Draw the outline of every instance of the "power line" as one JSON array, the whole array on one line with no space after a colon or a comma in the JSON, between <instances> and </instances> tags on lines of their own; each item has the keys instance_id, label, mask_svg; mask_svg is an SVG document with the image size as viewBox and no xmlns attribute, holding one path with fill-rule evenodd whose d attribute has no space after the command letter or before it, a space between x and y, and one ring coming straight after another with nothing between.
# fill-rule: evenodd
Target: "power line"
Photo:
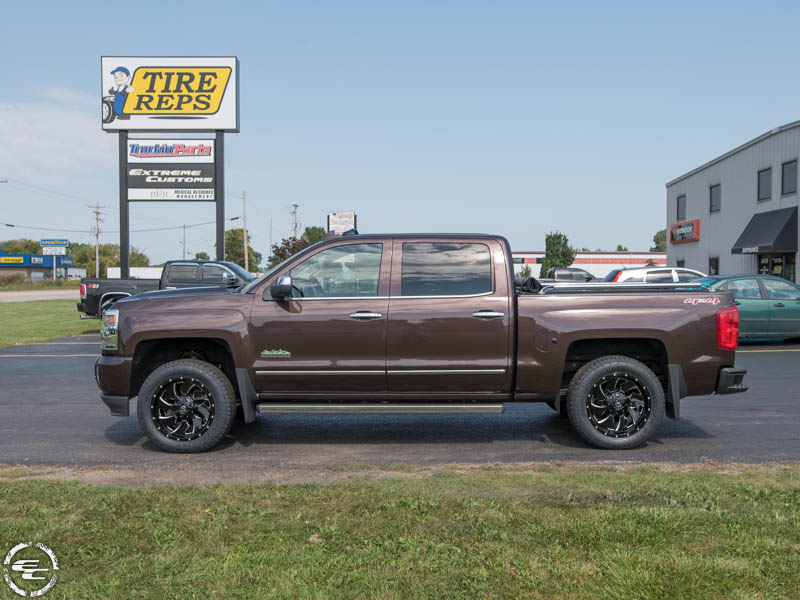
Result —
<instances>
[{"instance_id":1,"label":"power line","mask_svg":"<svg viewBox=\"0 0 800 600\"><path fill-rule=\"evenodd\" d=\"M34 230L60 232L75 233L85 233L94 234L94 229L87 230L67 229L23 225L0 222L0 225L12 228L29 229ZM132 233L162 231L182 229L184 225L160 228L138 229L130 230ZM209 221L207 222L185 225L188 228L201 226L216 223L216 221ZM104 233L119 233L119 230L104 230ZM226 221L238 220L240 216L227 218Z\"/></svg>"}]
</instances>

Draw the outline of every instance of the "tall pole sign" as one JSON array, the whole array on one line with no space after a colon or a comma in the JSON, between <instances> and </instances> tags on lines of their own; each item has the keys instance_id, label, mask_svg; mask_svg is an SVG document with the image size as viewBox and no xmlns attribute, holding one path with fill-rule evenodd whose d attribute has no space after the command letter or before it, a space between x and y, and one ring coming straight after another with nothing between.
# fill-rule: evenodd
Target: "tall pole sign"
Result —
<instances>
[{"instance_id":1,"label":"tall pole sign","mask_svg":"<svg viewBox=\"0 0 800 600\"><path fill-rule=\"evenodd\" d=\"M129 278L129 203L138 201L157 202L188 202L207 201L216 203L216 259L224 260L224 132L239 132L238 87L238 59L234 57L101 57L102 129L119 134L120 240L121 278ZM213 134L213 139L141 139L129 135L147 132L166 132L178 134L184 132Z\"/></svg>"}]
</instances>

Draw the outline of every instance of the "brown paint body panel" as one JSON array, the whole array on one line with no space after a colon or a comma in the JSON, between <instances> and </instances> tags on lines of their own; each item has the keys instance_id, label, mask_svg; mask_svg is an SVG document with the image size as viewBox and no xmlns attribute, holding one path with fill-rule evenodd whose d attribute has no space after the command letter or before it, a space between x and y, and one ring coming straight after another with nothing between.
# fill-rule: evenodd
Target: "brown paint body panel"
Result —
<instances>
[{"instance_id":1,"label":"brown paint body panel","mask_svg":"<svg viewBox=\"0 0 800 600\"><path fill-rule=\"evenodd\" d=\"M734 353L716 347L716 311L733 303L729 295L696 292L515 295L508 242L499 236L346 236L323 242L290 259L248 292L161 296L157 293L132 297L114 305L120 309L120 357L131 357L143 341L189 338L218 340L230 349L235 367L247 369L260 399L313 400L360 398L367 400L471 400L476 401L551 400L560 392L567 355L572 343L592 339L648 339L663 344L669 363L682 366L689 396L713 393L720 367L734 365ZM468 296L402 297L401 292L402 244L415 241L475 242L487 245L491 253L492 290L484 294ZM376 297L272 299L268 288L304 260L336 245L383 244L378 290ZM131 361L102 358L97 367L98 385L107 394L127 394L133 377ZM686 298L718 298L718 304L685 303ZM359 310L381 315L367 321L350 317ZM485 320L472 315L487 310L498 316ZM263 357L262 351L276 351Z\"/></svg>"}]
</instances>

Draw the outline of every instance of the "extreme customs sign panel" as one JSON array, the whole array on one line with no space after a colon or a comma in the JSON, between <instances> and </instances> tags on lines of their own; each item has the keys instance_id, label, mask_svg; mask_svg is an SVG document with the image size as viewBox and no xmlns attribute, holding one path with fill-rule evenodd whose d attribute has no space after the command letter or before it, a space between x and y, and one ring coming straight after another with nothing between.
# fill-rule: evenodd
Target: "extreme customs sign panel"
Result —
<instances>
[{"instance_id":1,"label":"extreme customs sign panel","mask_svg":"<svg viewBox=\"0 0 800 600\"><path fill-rule=\"evenodd\" d=\"M215 167L213 163L154 163L128 165L127 179L128 183L128 201L215 201L214 182Z\"/></svg>"},{"instance_id":2,"label":"extreme customs sign panel","mask_svg":"<svg viewBox=\"0 0 800 600\"><path fill-rule=\"evenodd\" d=\"M102 128L107 131L201 131L218 130L238 133L238 59L234 57L101 57L101 90Z\"/></svg>"}]
</instances>

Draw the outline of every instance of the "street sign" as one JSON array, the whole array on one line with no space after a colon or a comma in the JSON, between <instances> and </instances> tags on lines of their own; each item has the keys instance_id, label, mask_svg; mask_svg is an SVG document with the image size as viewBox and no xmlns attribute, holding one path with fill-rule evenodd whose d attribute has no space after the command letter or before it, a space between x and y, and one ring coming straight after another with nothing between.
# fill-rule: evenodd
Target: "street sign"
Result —
<instances>
[{"instance_id":1,"label":"street sign","mask_svg":"<svg viewBox=\"0 0 800 600\"><path fill-rule=\"evenodd\" d=\"M40 239L40 246L44 247L49 246L69 246L69 240L65 239Z\"/></svg>"},{"instance_id":2,"label":"street sign","mask_svg":"<svg viewBox=\"0 0 800 600\"><path fill-rule=\"evenodd\" d=\"M328 216L328 231L340 235L343 233L352 229L356 229L356 224L357 218L355 212L351 211L341 211L337 212L331 212Z\"/></svg>"},{"instance_id":3,"label":"street sign","mask_svg":"<svg viewBox=\"0 0 800 600\"><path fill-rule=\"evenodd\" d=\"M66 255L66 247L62 246L44 246L42 249L42 254L46 256L50 255L57 256L62 256Z\"/></svg>"}]
</instances>

